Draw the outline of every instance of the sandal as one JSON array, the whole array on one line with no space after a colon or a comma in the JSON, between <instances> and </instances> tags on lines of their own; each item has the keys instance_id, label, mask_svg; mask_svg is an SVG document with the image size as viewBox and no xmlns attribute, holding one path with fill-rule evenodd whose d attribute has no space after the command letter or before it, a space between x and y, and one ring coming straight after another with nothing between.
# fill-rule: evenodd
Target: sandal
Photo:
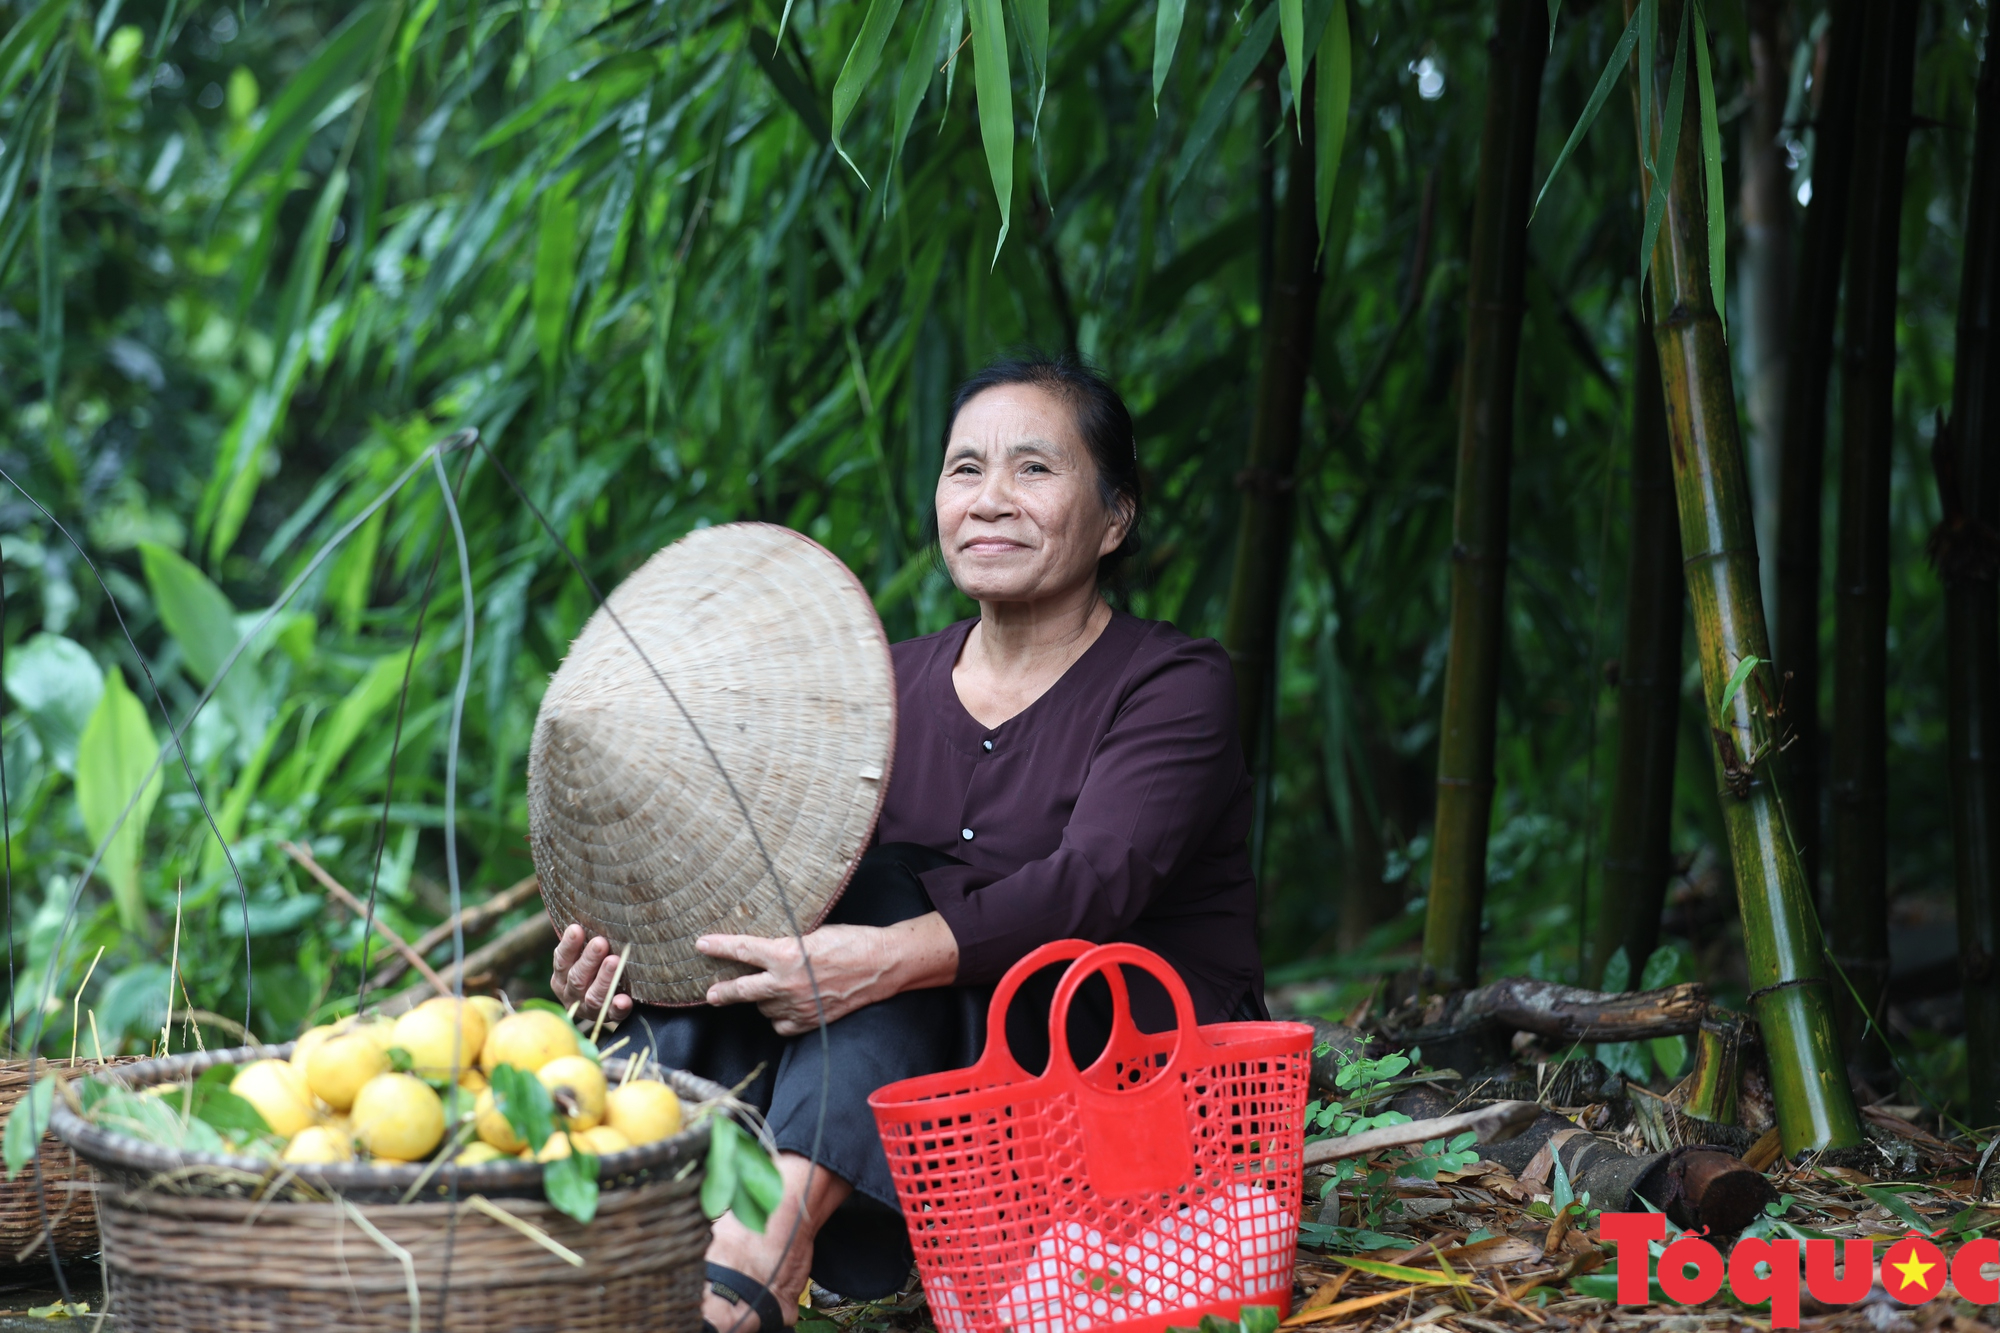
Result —
<instances>
[{"instance_id":1,"label":"sandal","mask_svg":"<svg viewBox=\"0 0 2000 1333\"><path fill-rule=\"evenodd\" d=\"M769 1288L742 1273L710 1261L705 1267L705 1276L710 1290L724 1299L747 1307L759 1317L758 1333L780 1333L785 1328L782 1305ZM712 1324L703 1320L703 1333L720 1333Z\"/></svg>"}]
</instances>

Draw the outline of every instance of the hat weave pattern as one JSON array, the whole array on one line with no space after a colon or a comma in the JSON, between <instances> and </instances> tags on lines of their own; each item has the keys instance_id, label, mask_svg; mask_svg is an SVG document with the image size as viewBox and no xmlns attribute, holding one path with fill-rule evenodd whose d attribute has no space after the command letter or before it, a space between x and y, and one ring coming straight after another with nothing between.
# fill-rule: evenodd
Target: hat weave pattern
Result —
<instances>
[{"instance_id":1,"label":"hat weave pattern","mask_svg":"<svg viewBox=\"0 0 2000 1333\"><path fill-rule=\"evenodd\" d=\"M550 917L559 932L576 921L626 955L624 978L635 999L666 1005L699 1005L713 982L752 970L697 954L693 942L705 933L782 937L817 926L845 887L873 832L891 771L897 697L887 640L866 590L837 558L807 537L774 524L740 523L700 529L660 551L622 582L586 624L548 688L538 712L528 762L529 841Z\"/></svg>"}]
</instances>

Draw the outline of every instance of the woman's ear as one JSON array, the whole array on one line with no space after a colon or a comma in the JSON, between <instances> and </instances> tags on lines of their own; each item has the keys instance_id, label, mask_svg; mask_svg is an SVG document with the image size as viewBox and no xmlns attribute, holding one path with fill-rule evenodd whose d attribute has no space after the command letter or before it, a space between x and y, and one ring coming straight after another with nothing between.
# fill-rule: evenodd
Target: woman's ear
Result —
<instances>
[{"instance_id":1,"label":"woman's ear","mask_svg":"<svg viewBox=\"0 0 2000 1333\"><path fill-rule=\"evenodd\" d=\"M1119 549L1130 534L1135 505L1130 496L1120 494L1111 506L1110 519L1100 544L1100 558Z\"/></svg>"}]
</instances>

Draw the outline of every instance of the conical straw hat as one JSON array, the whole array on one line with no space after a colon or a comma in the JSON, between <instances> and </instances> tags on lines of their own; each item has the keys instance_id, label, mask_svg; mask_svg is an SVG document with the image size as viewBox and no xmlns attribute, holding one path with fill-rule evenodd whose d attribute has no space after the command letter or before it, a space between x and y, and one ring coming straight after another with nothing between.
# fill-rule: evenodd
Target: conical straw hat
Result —
<instances>
[{"instance_id":1,"label":"conical straw hat","mask_svg":"<svg viewBox=\"0 0 2000 1333\"><path fill-rule=\"evenodd\" d=\"M817 926L843 890L873 833L892 763L897 698L887 640L865 589L835 556L799 533L769 524L740 523L697 530L655 555L617 587L580 633L540 705L528 760L530 842L545 902L558 932L577 921L627 956L624 978L635 998L657 1004L699 1004L712 982L748 970L697 954L693 941L709 932L779 937Z\"/></svg>"}]
</instances>

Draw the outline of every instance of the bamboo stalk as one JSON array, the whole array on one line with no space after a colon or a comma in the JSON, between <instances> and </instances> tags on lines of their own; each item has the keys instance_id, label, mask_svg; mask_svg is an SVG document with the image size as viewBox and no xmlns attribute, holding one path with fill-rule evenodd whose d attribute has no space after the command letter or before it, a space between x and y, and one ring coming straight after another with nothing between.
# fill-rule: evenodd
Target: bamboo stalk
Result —
<instances>
[{"instance_id":1,"label":"bamboo stalk","mask_svg":"<svg viewBox=\"0 0 2000 1333\"><path fill-rule=\"evenodd\" d=\"M1818 892L1820 857L1821 732L1819 718L1822 508L1828 404L1850 193L1855 92L1860 48L1858 0L1832 0L1824 67L1816 72L1810 199L1801 231L1787 365L1779 524L1777 664L1786 676L1792 829L1802 851L1807 882Z\"/></svg>"},{"instance_id":2,"label":"bamboo stalk","mask_svg":"<svg viewBox=\"0 0 2000 1333\"><path fill-rule=\"evenodd\" d=\"M1995 578L2000 561L2000 406L1988 398L2000 368L2000 341L1993 326L2000 315L2000 81L1989 34L1989 53L1981 71L1958 319L1952 418L1933 445L1943 516L1931 550L1946 588L1948 747L1954 840L1959 952L1969 1052L2000 1050L2000 981L1995 969L2000 916L2000 707L2000 591ZM2000 1063L1978 1058L1968 1061L1972 1124L1989 1124L2000 1118Z\"/></svg>"},{"instance_id":3,"label":"bamboo stalk","mask_svg":"<svg viewBox=\"0 0 2000 1333\"><path fill-rule=\"evenodd\" d=\"M1864 8L1861 83L1856 115L1842 363L1842 447L1835 605L1836 613L1834 726L1829 756L1832 884L1830 943L1862 1006L1842 986L1836 1002L1844 1038L1865 1076L1880 1077L1890 1068L1880 1029L1887 979L1887 642L1890 587L1890 475L1894 441L1895 335L1900 226L1913 86L1917 0L1875 0Z\"/></svg>"},{"instance_id":4,"label":"bamboo stalk","mask_svg":"<svg viewBox=\"0 0 2000 1333\"><path fill-rule=\"evenodd\" d=\"M1752 1005L1764 1036L1786 1151L1857 1143L1861 1137L1837 1043L1819 930L1797 850L1787 829L1769 713L1776 696L1768 665L1758 666L1724 710L1723 697L1740 662L1769 656L1729 348L1712 297L1698 97L1687 96L1675 159L1666 164L1668 196L1650 267L1651 295L1706 714L1717 740L1712 750L1739 897ZM1640 74L1654 81L1656 107L1665 108L1684 0L1661 0L1656 66Z\"/></svg>"},{"instance_id":5,"label":"bamboo stalk","mask_svg":"<svg viewBox=\"0 0 2000 1333\"><path fill-rule=\"evenodd\" d=\"M1783 36L1784 0L1749 0L1747 7L1750 66L1749 113L1742 118L1739 151L1744 257L1740 287L1747 377L1746 402L1751 428L1751 474L1762 593L1767 617L1775 616L1778 598L1777 557L1780 482L1792 272L1792 204L1786 153L1784 116L1789 90L1789 63Z\"/></svg>"},{"instance_id":6,"label":"bamboo stalk","mask_svg":"<svg viewBox=\"0 0 2000 1333\"><path fill-rule=\"evenodd\" d=\"M1451 625L1440 732L1433 856L1421 964L1425 986L1446 991L1476 985L1492 802L1499 671L1503 647L1513 424L1526 254L1542 73L1549 44L1548 7L1542 0L1500 0L1489 60L1478 186L1473 212L1466 349L1462 376L1451 560Z\"/></svg>"},{"instance_id":7,"label":"bamboo stalk","mask_svg":"<svg viewBox=\"0 0 2000 1333\"><path fill-rule=\"evenodd\" d=\"M1223 641L1233 663L1239 708L1239 731L1246 759L1259 764L1269 718L1278 638L1278 618L1292 540L1296 464L1303 430L1302 410L1311 361L1321 279L1313 198L1313 132L1309 116L1302 132L1283 135L1289 154L1287 191L1276 209L1271 266L1260 331L1259 373L1245 463L1235 480L1241 494L1235 555Z\"/></svg>"},{"instance_id":8,"label":"bamboo stalk","mask_svg":"<svg viewBox=\"0 0 2000 1333\"><path fill-rule=\"evenodd\" d=\"M1645 962L1657 945L1666 889L1673 872L1671 844L1677 739L1680 720L1684 591L1672 461L1668 445L1657 354L1650 325L1642 316L1634 356L1630 543L1626 581L1626 628L1619 670L1618 754L1602 881L1602 896L1589 982L1598 986L1610 957L1622 946L1630 963L1629 988L1637 988Z\"/></svg>"}]
</instances>

